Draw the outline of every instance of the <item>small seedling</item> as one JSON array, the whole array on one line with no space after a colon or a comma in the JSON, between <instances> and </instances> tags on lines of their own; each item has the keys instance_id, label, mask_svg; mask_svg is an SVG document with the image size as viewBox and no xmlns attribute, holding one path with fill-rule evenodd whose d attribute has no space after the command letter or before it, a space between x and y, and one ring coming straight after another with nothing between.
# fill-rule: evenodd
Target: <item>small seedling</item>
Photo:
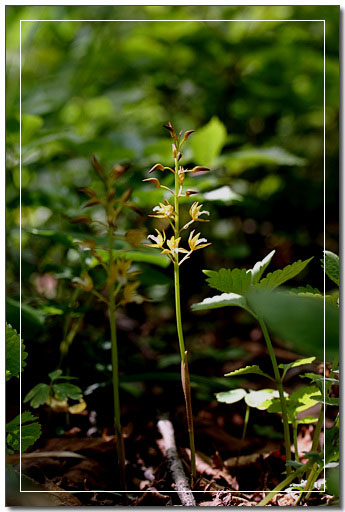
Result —
<instances>
[{"instance_id":1,"label":"small seedling","mask_svg":"<svg viewBox=\"0 0 345 512\"><path fill-rule=\"evenodd\" d=\"M153 208L153 213L151 217L168 220L174 234L168 239L164 230L156 230L157 235L148 235L151 242L150 246L160 249L162 254L167 255L173 264L174 269L176 323L181 357L181 374L182 384L185 400L191 455L191 468L192 480L196 479L195 449L193 420L191 399L190 380L188 366L187 352L185 346L181 315L180 292L180 265L190 258L195 251L206 247L211 244L204 238L200 238L201 233L195 233L195 229L189 230L188 249L181 247L180 243L183 234L196 222L209 222L204 216L208 216L209 212L201 208L204 206L195 201L189 209L190 220L181 227L180 222L180 197L188 197L198 192L193 189L184 190L184 182L187 174L193 176L209 172L209 168L198 166L188 169L184 168L180 163L182 156L181 150L183 145L195 130L190 130L185 132L182 137L182 131L177 135L170 121L169 124L164 126L169 132L173 140L172 149L172 154L174 161L174 168L168 167L159 163L150 168L149 174L155 171L170 172L174 175L174 190L162 184L157 178L148 178L142 181L153 183L157 187L167 190L173 198L173 203L166 200ZM180 254L184 255L180 261L179 257Z\"/></svg>"}]
</instances>

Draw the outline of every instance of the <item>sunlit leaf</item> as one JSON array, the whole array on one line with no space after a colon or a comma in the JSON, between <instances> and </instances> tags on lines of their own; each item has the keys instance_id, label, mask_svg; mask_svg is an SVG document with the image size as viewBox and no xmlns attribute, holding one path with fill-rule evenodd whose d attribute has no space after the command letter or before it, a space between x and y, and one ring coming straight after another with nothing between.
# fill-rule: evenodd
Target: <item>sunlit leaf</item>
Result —
<instances>
[{"instance_id":1,"label":"sunlit leaf","mask_svg":"<svg viewBox=\"0 0 345 512\"><path fill-rule=\"evenodd\" d=\"M263 376L272 380L271 376L262 371L258 365L254 365L250 366L247 366L243 368L238 369L226 374L225 373L225 377L229 377L238 376L246 374L257 374Z\"/></svg>"},{"instance_id":2,"label":"sunlit leaf","mask_svg":"<svg viewBox=\"0 0 345 512\"><path fill-rule=\"evenodd\" d=\"M247 393L244 389L239 388L237 389L233 389L228 391L216 393L216 398L218 402L220 402L230 404L235 403L239 401L243 398L244 398Z\"/></svg>"}]
</instances>

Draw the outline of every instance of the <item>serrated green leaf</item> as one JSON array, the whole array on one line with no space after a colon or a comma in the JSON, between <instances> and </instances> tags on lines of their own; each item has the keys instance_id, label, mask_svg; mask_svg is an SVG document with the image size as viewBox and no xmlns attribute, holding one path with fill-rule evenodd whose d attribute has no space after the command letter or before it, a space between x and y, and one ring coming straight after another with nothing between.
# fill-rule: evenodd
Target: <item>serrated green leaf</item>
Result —
<instances>
[{"instance_id":1,"label":"serrated green leaf","mask_svg":"<svg viewBox=\"0 0 345 512\"><path fill-rule=\"evenodd\" d=\"M61 369L57 369L59 370L56 370L48 374L49 378L53 381L62 375L62 373L63 373Z\"/></svg>"},{"instance_id":2,"label":"serrated green leaf","mask_svg":"<svg viewBox=\"0 0 345 512\"><path fill-rule=\"evenodd\" d=\"M31 401L30 402L31 407L36 408L37 408L41 405L43 405L47 401L49 394L50 389L48 385L44 383L40 383L35 386L35 387L31 389L25 397L24 399L24 403Z\"/></svg>"},{"instance_id":3,"label":"serrated green leaf","mask_svg":"<svg viewBox=\"0 0 345 512\"><path fill-rule=\"evenodd\" d=\"M227 135L226 129L223 123L216 117L213 117L208 124L197 130L197 132L193 134L190 140L190 146L193 152L193 160L198 164L208 166L213 164L220 153L226 139Z\"/></svg>"},{"instance_id":4,"label":"serrated green leaf","mask_svg":"<svg viewBox=\"0 0 345 512\"><path fill-rule=\"evenodd\" d=\"M279 397L279 391L272 389L263 389L256 391L250 391L245 397L245 401L248 406L255 408L259 410L266 410L270 406L273 399Z\"/></svg>"},{"instance_id":5,"label":"serrated green leaf","mask_svg":"<svg viewBox=\"0 0 345 512\"><path fill-rule=\"evenodd\" d=\"M324 251L324 259L321 260L322 266L322 267L327 275L333 282L339 286L339 256L330 251Z\"/></svg>"},{"instance_id":6,"label":"serrated green leaf","mask_svg":"<svg viewBox=\"0 0 345 512\"><path fill-rule=\"evenodd\" d=\"M27 352L25 352L25 347L22 339L21 341L19 335L15 329L13 329L11 325L6 323L6 382L13 377L19 377L19 374L23 369L26 365L25 359L27 358Z\"/></svg>"},{"instance_id":7,"label":"serrated green leaf","mask_svg":"<svg viewBox=\"0 0 345 512\"><path fill-rule=\"evenodd\" d=\"M272 377L261 370L258 365L254 365L250 366L247 366L243 368L238 369L224 375L226 377L232 376L230 377L237 376L247 374L257 374L273 380Z\"/></svg>"},{"instance_id":8,"label":"serrated green leaf","mask_svg":"<svg viewBox=\"0 0 345 512\"><path fill-rule=\"evenodd\" d=\"M252 278L252 284L254 285L258 283L261 277L266 269L270 263L274 254L275 254L275 250L273 250L261 261L257 262L251 270Z\"/></svg>"},{"instance_id":9,"label":"serrated green leaf","mask_svg":"<svg viewBox=\"0 0 345 512\"><path fill-rule=\"evenodd\" d=\"M297 350L308 355L312 354L323 359L324 355L324 327L326 336L326 360L331 360L338 354L339 336L339 308L333 304L325 302L325 317L326 321L324 326L324 302L313 296L308 297L293 295L286 291L272 291L254 287L246 296L250 308L265 321L266 325L274 335L287 342Z\"/></svg>"},{"instance_id":10,"label":"serrated green leaf","mask_svg":"<svg viewBox=\"0 0 345 512\"><path fill-rule=\"evenodd\" d=\"M78 400L82 398L82 391L78 386L68 383L64 382L62 383L54 384L53 387L54 392L59 400L66 400L69 398L73 399Z\"/></svg>"},{"instance_id":11,"label":"serrated green leaf","mask_svg":"<svg viewBox=\"0 0 345 512\"><path fill-rule=\"evenodd\" d=\"M37 420L37 418L28 411L24 411L21 416L21 451L23 452L27 450L32 444L34 444L41 434L41 427ZM20 415L18 415L6 425L7 438L6 439L7 443L12 450L18 451L20 447Z\"/></svg>"},{"instance_id":12,"label":"serrated green leaf","mask_svg":"<svg viewBox=\"0 0 345 512\"><path fill-rule=\"evenodd\" d=\"M251 283L251 273L244 269L224 269L224 268L217 271L202 271L208 276L207 281L210 286L220 291L228 293L232 293L240 295L244 295L248 289Z\"/></svg>"},{"instance_id":13,"label":"serrated green leaf","mask_svg":"<svg viewBox=\"0 0 345 512\"><path fill-rule=\"evenodd\" d=\"M316 358L314 356L312 357L306 358L297 360L287 364L279 364L279 368L282 368L283 370L283 374L282 379L284 378L288 370L292 368L308 364L312 363Z\"/></svg>"},{"instance_id":14,"label":"serrated green leaf","mask_svg":"<svg viewBox=\"0 0 345 512\"><path fill-rule=\"evenodd\" d=\"M216 393L216 398L218 402L220 402L230 404L235 403L239 401L244 398L247 393L246 390L245 390L241 388L237 388L239 389L233 389L228 391Z\"/></svg>"},{"instance_id":15,"label":"serrated green leaf","mask_svg":"<svg viewBox=\"0 0 345 512\"><path fill-rule=\"evenodd\" d=\"M237 294L231 293L222 293L224 294L204 299L202 302L191 305L191 309L196 311L201 310L206 310L218 308L228 306L236 306L240 307L244 309L254 316L255 316L253 312L249 307L246 300L243 296Z\"/></svg>"},{"instance_id":16,"label":"serrated green leaf","mask_svg":"<svg viewBox=\"0 0 345 512\"><path fill-rule=\"evenodd\" d=\"M313 258L313 256L305 261L299 260L290 265L287 266L282 269L279 269L272 273L270 273L258 283L258 286L266 288L273 289L277 287L298 275L308 264Z\"/></svg>"}]
</instances>

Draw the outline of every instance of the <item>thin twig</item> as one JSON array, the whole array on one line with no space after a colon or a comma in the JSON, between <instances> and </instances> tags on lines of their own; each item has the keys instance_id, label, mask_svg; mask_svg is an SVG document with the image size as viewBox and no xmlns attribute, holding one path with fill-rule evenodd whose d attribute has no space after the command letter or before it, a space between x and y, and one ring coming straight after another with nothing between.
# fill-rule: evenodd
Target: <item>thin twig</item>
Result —
<instances>
[{"instance_id":1,"label":"thin twig","mask_svg":"<svg viewBox=\"0 0 345 512\"><path fill-rule=\"evenodd\" d=\"M179 459L176 447L173 425L169 420L163 419L158 421L158 429L163 438L169 468L172 474L173 480L175 484L177 492L183 506L196 506L195 500L191 491L185 474L183 468L181 460Z\"/></svg>"}]
</instances>

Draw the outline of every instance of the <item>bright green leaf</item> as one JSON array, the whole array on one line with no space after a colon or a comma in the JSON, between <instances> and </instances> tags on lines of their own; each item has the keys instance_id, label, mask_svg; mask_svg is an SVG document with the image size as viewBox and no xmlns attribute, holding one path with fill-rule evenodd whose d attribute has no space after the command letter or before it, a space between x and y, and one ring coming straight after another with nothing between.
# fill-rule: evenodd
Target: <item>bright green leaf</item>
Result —
<instances>
[{"instance_id":1,"label":"bright green leaf","mask_svg":"<svg viewBox=\"0 0 345 512\"><path fill-rule=\"evenodd\" d=\"M204 299L202 302L193 304L191 307L192 310L206 310L218 308L228 306L236 306L240 307L244 309L253 315L254 314L250 309L245 298L243 296L233 293L225 293L217 296Z\"/></svg>"},{"instance_id":2,"label":"bright green leaf","mask_svg":"<svg viewBox=\"0 0 345 512\"><path fill-rule=\"evenodd\" d=\"M230 377L242 375L247 374L257 374L263 376L272 380L272 377L261 370L258 365L253 365L251 366L247 366L233 371L229 373L225 374L225 377Z\"/></svg>"},{"instance_id":3,"label":"bright green leaf","mask_svg":"<svg viewBox=\"0 0 345 512\"><path fill-rule=\"evenodd\" d=\"M272 399L279 397L279 391L272 389L264 389L256 391L251 391L245 396L245 400L248 406L261 410L266 410L270 406Z\"/></svg>"},{"instance_id":4,"label":"bright green leaf","mask_svg":"<svg viewBox=\"0 0 345 512\"><path fill-rule=\"evenodd\" d=\"M306 358L297 360L287 364L280 364L279 367L283 369L283 379L289 369L300 366L312 363L316 358L314 356L312 357Z\"/></svg>"},{"instance_id":5,"label":"bright green leaf","mask_svg":"<svg viewBox=\"0 0 345 512\"><path fill-rule=\"evenodd\" d=\"M69 398L76 400L78 400L82 398L82 392L81 390L78 386L68 383L65 382L63 383L54 384L53 387L54 392L59 400L66 400Z\"/></svg>"},{"instance_id":6,"label":"bright green leaf","mask_svg":"<svg viewBox=\"0 0 345 512\"><path fill-rule=\"evenodd\" d=\"M258 283L261 277L271 261L274 254L275 254L275 250L273 250L261 261L257 262L251 270L252 278L252 284L255 284L254 285Z\"/></svg>"},{"instance_id":7,"label":"bright green leaf","mask_svg":"<svg viewBox=\"0 0 345 512\"><path fill-rule=\"evenodd\" d=\"M217 117L213 117L207 125L197 130L197 132L193 134L190 140L190 146L192 149L195 162L200 165L210 166L213 164L220 153L223 146L226 140L227 135L225 126Z\"/></svg>"},{"instance_id":8,"label":"bright green leaf","mask_svg":"<svg viewBox=\"0 0 345 512\"><path fill-rule=\"evenodd\" d=\"M19 377L19 374L26 365L25 359L26 359L28 354L25 351L25 347L17 332L11 325L6 323L6 382L13 377Z\"/></svg>"},{"instance_id":9,"label":"bright green leaf","mask_svg":"<svg viewBox=\"0 0 345 512\"><path fill-rule=\"evenodd\" d=\"M330 251L324 251L324 259L321 260L322 266L322 267L329 278L338 286L339 286L339 256Z\"/></svg>"},{"instance_id":10,"label":"bright green leaf","mask_svg":"<svg viewBox=\"0 0 345 512\"><path fill-rule=\"evenodd\" d=\"M259 282L259 287L263 287L273 289L277 287L298 275L308 264L313 258L313 256L307 260L303 261L300 260L292 264L287 266L282 269L279 269L274 272L269 274Z\"/></svg>"},{"instance_id":11,"label":"bright green leaf","mask_svg":"<svg viewBox=\"0 0 345 512\"><path fill-rule=\"evenodd\" d=\"M56 370L48 374L49 378L53 381L62 375L62 373L63 373L61 369L57 369L59 370Z\"/></svg>"},{"instance_id":12,"label":"bright green leaf","mask_svg":"<svg viewBox=\"0 0 345 512\"><path fill-rule=\"evenodd\" d=\"M230 404L235 403L239 401L243 398L244 398L247 393L246 390L245 390L241 388L237 388L239 389L234 389L227 391L216 393L216 397L218 402L220 402Z\"/></svg>"},{"instance_id":13,"label":"bright green leaf","mask_svg":"<svg viewBox=\"0 0 345 512\"><path fill-rule=\"evenodd\" d=\"M37 418L29 412L26 411L21 414L21 451L24 452L40 437L41 431L41 425L37 422ZM6 425L7 438L6 439L8 445L12 450L17 451L20 449L20 415L18 415Z\"/></svg>"},{"instance_id":14,"label":"bright green leaf","mask_svg":"<svg viewBox=\"0 0 345 512\"><path fill-rule=\"evenodd\" d=\"M232 293L240 295L244 295L248 289L251 283L251 273L244 269L225 269L223 268L218 271L213 271L205 270L203 271L208 277L207 281L210 286L220 291L228 293Z\"/></svg>"}]
</instances>

